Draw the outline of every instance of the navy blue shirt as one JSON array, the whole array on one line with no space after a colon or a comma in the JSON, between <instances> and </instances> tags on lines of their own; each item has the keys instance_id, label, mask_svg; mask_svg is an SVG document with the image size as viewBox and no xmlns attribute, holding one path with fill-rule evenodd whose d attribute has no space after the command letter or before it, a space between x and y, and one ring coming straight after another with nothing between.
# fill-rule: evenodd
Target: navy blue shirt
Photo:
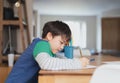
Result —
<instances>
[{"instance_id":1,"label":"navy blue shirt","mask_svg":"<svg viewBox=\"0 0 120 83\"><path fill-rule=\"evenodd\" d=\"M33 41L28 47L22 54L16 62L7 78L5 83L38 83L38 73L40 69L39 65L38 64L35 60L33 56L33 50L37 42L38 42L41 40L38 38L34 39Z\"/></svg>"}]
</instances>

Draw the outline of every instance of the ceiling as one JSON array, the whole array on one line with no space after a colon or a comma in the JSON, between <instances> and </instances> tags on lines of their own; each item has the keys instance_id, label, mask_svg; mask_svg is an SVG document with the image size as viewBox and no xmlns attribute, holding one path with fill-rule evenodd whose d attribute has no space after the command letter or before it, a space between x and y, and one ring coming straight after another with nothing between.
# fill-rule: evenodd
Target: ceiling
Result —
<instances>
[{"instance_id":1,"label":"ceiling","mask_svg":"<svg viewBox=\"0 0 120 83\"><path fill-rule=\"evenodd\" d=\"M33 9L35 10L39 10L37 11L41 14L50 15L96 15L100 14L105 11L114 9L119 8L120 8L120 0L33 0Z\"/></svg>"}]
</instances>

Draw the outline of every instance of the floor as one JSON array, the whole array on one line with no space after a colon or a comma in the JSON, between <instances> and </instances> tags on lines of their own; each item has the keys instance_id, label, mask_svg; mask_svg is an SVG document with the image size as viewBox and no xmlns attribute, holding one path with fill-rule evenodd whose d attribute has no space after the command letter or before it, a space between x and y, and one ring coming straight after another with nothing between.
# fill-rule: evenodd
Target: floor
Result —
<instances>
[{"instance_id":1,"label":"floor","mask_svg":"<svg viewBox=\"0 0 120 83\"><path fill-rule=\"evenodd\" d=\"M7 67L6 65L0 65L0 83L5 83L5 79L6 79L8 75L11 70L11 67Z\"/></svg>"}]
</instances>

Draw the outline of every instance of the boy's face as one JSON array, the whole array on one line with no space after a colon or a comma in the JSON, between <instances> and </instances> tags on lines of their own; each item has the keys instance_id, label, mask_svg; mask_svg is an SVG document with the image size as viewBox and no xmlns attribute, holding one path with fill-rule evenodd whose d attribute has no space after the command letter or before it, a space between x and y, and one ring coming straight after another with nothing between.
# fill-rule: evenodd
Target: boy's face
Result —
<instances>
[{"instance_id":1,"label":"boy's face","mask_svg":"<svg viewBox=\"0 0 120 83\"><path fill-rule=\"evenodd\" d=\"M49 42L53 53L58 53L56 52L61 51L64 47L66 43L65 39L63 38L61 38L63 37L59 35L59 36L52 37L48 42Z\"/></svg>"}]
</instances>

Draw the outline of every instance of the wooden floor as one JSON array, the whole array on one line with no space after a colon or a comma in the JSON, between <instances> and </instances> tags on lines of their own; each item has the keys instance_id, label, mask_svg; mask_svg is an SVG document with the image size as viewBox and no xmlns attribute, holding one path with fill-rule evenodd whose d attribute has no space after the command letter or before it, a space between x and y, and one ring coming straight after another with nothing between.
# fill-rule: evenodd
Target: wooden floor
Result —
<instances>
[{"instance_id":1,"label":"wooden floor","mask_svg":"<svg viewBox=\"0 0 120 83\"><path fill-rule=\"evenodd\" d=\"M3 66L0 65L0 83L5 83L5 79L6 79L8 75L11 70L11 67Z\"/></svg>"}]
</instances>

